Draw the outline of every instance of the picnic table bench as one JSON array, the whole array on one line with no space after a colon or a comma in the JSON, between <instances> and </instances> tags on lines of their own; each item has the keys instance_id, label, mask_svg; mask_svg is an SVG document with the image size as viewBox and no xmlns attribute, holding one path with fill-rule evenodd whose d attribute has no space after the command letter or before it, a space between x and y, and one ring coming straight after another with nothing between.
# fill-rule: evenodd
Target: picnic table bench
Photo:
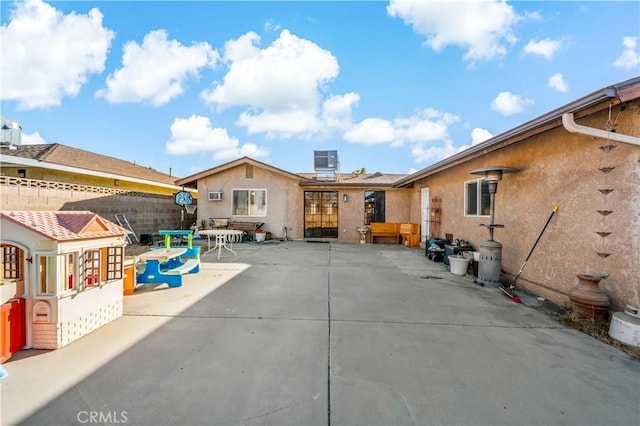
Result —
<instances>
[{"instance_id":1,"label":"picnic table bench","mask_svg":"<svg viewBox=\"0 0 640 426\"><path fill-rule=\"evenodd\" d=\"M155 284L166 283L170 287L180 287L182 284L182 275L188 273L194 273L199 272L200 261L199 258L195 258L184 260L180 257L187 253L188 249L184 248L166 248L151 250L138 256L141 263L140 262L136 282L138 284Z\"/></svg>"}]
</instances>

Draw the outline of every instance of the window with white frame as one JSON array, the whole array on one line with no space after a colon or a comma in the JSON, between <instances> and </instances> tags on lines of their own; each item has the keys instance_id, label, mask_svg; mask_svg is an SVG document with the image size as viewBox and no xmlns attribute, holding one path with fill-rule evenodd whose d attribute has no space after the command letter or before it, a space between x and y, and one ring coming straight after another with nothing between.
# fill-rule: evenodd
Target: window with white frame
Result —
<instances>
[{"instance_id":1,"label":"window with white frame","mask_svg":"<svg viewBox=\"0 0 640 426\"><path fill-rule=\"evenodd\" d=\"M100 250L88 250L84 252L83 266L84 265L83 269L85 285L88 286L95 286L100 285L101 280L100 255Z\"/></svg>"},{"instance_id":2,"label":"window with white frame","mask_svg":"<svg viewBox=\"0 0 640 426\"><path fill-rule=\"evenodd\" d=\"M266 210L267 204L266 195L266 190L262 189L241 189L233 190L233 205L232 209L233 215L244 216L266 216Z\"/></svg>"},{"instance_id":3,"label":"window with white frame","mask_svg":"<svg viewBox=\"0 0 640 426\"><path fill-rule=\"evenodd\" d=\"M468 181L464 183L464 208L465 216L490 216L490 198L488 184L483 178L478 180Z\"/></svg>"},{"instance_id":4,"label":"window with white frame","mask_svg":"<svg viewBox=\"0 0 640 426\"><path fill-rule=\"evenodd\" d=\"M71 290L76 288L77 284L77 253L68 253L64 255L64 265L63 263L64 270L61 276L65 280L62 284L62 290Z\"/></svg>"},{"instance_id":5,"label":"window with white frame","mask_svg":"<svg viewBox=\"0 0 640 426\"><path fill-rule=\"evenodd\" d=\"M123 269L124 249L121 247L108 247L107 250L107 280L119 279L123 278Z\"/></svg>"},{"instance_id":6,"label":"window with white frame","mask_svg":"<svg viewBox=\"0 0 640 426\"><path fill-rule=\"evenodd\" d=\"M38 270L38 280L37 295L40 296L46 295L51 296L56 294L57 282L57 269L56 271L57 256L37 256L36 263Z\"/></svg>"}]
</instances>

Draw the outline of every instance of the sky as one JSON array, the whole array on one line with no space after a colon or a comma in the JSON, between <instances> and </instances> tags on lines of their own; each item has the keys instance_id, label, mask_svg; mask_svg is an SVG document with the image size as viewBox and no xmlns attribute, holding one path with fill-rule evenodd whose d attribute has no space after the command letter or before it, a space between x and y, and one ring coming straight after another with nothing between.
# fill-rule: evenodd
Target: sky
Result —
<instances>
[{"instance_id":1,"label":"sky","mask_svg":"<svg viewBox=\"0 0 640 426\"><path fill-rule=\"evenodd\" d=\"M23 125L22 143L58 143L115 157L179 177L186 177L244 156L293 172L313 172L314 150L337 150L341 173L364 169L369 173L412 173L602 88L640 75L640 1L514 1L492 0L440 1L157 1L29 1L0 1L0 114Z\"/></svg>"}]
</instances>

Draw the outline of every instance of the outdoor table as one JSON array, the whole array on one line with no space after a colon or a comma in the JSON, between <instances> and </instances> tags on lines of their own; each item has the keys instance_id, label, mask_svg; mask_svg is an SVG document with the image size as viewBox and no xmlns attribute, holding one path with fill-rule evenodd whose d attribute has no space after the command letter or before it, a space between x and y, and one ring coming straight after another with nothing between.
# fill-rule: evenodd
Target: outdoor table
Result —
<instances>
[{"instance_id":1,"label":"outdoor table","mask_svg":"<svg viewBox=\"0 0 640 426\"><path fill-rule=\"evenodd\" d=\"M138 256L140 262L145 264L144 269L137 277L136 281L138 284L161 283L166 283L171 287L179 287L182 283L181 275L168 274L161 270L161 264L165 264L172 261L172 267L183 263L178 259L187 252L187 248L162 248L164 249L153 250L143 253Z\"/></svg>"},{"instance_id":2,"label":"outdoor table","mask_svg":"<svg viewBox=\"0 0 640 426\"><path fill-rule=\"evenodd\" d=\"M220 259L221 252L222 248L224 248L236 255L236 252L232 248L233 241L229 241L230 247L227 247L227 240L229 236L238 237L242 235L243 231L238 230L220 229L215 229L211 230L205 230L199 231L199 234L207 236L208 245L208 249L205 254L213 250L218 249L218 254L217 258ZM215 236L215 243L214 247L211 247L211 236Z\"/></svg>"}]
</instances>

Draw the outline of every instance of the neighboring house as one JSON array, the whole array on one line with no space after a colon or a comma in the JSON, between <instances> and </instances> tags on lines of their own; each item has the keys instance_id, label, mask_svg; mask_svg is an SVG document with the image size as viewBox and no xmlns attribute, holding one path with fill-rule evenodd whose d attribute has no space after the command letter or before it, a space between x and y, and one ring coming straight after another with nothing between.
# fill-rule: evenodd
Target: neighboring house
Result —
<instances>
[{"instance_id":1,"label":"neighboring house","mask_svg":"<svg viewBox=\"0 0 640 426\"><path fill-rule=\"evenodd\" d=\"M113 220L115 214L124 213L136 233L155 233L159 229L175 229L181 226L181 209L173 203L173 195L182 189L175 184L176 177L134 163L56 143L51 144L21 145L18 138L9 141L10 134L3 131L0 143L1 189L0 208L16 210L91 210ZM190 215L186 218L187 228L195 219L195 215Z\"/></svg>"},{"instance_id":2,"label":"neighboring house","mask_svg":"<svg viewBox=\"0 0 640 426\"><path fill-rule=\"evenodd\" d=\"M313 173L298 174L285 171L247 157L239 159L176 181L180 185L187 187L197 187L199 195L198 219L207 221L222 217L233 221L250 221L264 223L262 229L272 233L274 237L295 239L312 238L329 238L339 242L357 242L361 238L357 228L372 222L406 222L409 216L410 191L395 188L391 185L404 175L362 174L341 174L336 172L332 175Z\"/></svg>"},{"instance_id":3,"label":"neighboring house","mask_svg":"<svg viewBox=\"0 0 640 426\"><path fill-rule=\"evenodd\" d=\"M2 308L2 361L21 348L55 349L65 345L89 333L122 315L123 307L124 254L127 230L89 211L62 212L58 211L1 211L0 216L2 261L0 265L3 279L0 283L0 304Z\"/></svg>"},{"instance_id":4,"label":"neighboring house","mask_svg":"<svg viewBox=\"0 0 640 426\"><path fill-rule=\"evenodd\" d=\"M518 279L517 285L547 298L560 305L568 303L568 293L577 282L576 273L606 273L610 276L599 284L617 308L623 308L625 304L640 305L640 77L606 87L397 181L394 186L398 188L412 188L414 194L422 193L422 201L412 203L409 221L424 220L430 213L437 218L438 238L448 234L471 242L475 248L488 238L488 229L479 225L489 223L489 194L483 176L470 173L491 166L515 167L520 172L504 175L498 185L495 200L495 223L505 227L495 229L494 239L502 244L502 270L513 277L517 274L556 204L559 208Z\"/></svg>"}]
</instances>

